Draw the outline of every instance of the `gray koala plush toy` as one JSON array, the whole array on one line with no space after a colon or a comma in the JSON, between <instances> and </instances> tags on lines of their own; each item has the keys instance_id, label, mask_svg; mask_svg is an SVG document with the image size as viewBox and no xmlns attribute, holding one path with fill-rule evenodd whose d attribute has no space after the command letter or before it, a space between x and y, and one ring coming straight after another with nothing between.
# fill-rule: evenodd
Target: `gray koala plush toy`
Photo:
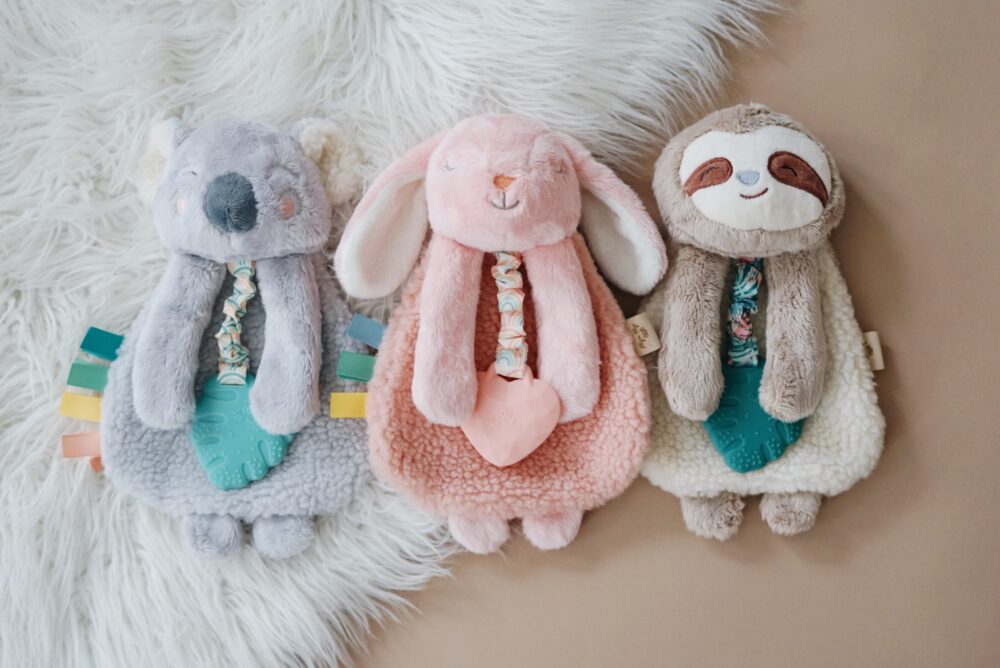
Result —
<instances>
[{"instance_id":1,"label":"gray koala plush toy","mask_svg":"<svg viewBox=\"0 0 1000 668\"><path fill-rule=\"evenodd\" d=\"M185 517L185 531L198 552L220 557L241 546L244 523L252 524L254 545L263 556L282 559L304 550L314 538L314 516L339 511L368 477L363 420L329 418L320 408L329 392L358 389L336 377L336 361L340 350L364 351L362 345L345 338L350 315L329 274L323 249L332 227L332 207L348 200L360 188L359 157L327 121L302 122L295 136L261 124L225 121L190 130L175 119L158 124L151 135L151 149L134 179L141 193L152 199L155 226L172 253L157 288L129 332L110 371L102 407L102 459L109 479L127 492L168 513ZM284 439L282 457L274 457L256 442L270 467L248 468L241 488L227 488L210 479L192 444L192 423L197 433L197 402L205 387L226 372L248 376L248 408L259 430ZM235 267L251 267L250 290Z\"/></svg>"}]
</instances>

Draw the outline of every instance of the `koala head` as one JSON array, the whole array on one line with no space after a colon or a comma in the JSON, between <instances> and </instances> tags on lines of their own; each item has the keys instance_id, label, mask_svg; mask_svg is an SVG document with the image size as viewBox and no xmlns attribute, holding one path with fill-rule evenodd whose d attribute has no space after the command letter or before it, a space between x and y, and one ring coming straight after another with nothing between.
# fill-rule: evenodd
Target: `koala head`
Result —
<instances>
[{"instance_id":1,"label":"koala head","mask_svg":"<svg viewBox=\"0 0 1000 668\"><path fill-rule=\"evenodd\" d=\"M677 135L666 147L656 165L654 191L670 234L676 239L723 255L760 257L808 249L818 244L841 219L844 206L844 188L835 164L825 149L796 122L759 105L741 105L713 113Z\"/></svg>"},{"instance_id":2,"label":"koala head","mask_svg":"<svg viewBox=\"0 0 1000 668\"><path fill-rule=\"evenodd\" d=\"M317 251L326 243L332 224L332 207L347 200L360 186L358 153L340 139L331 124L321 121L304 122L295 136L262 124L235 121L217 122L190 130L174 118L156 125L151 136L151 151L140 168L148 179L158 174L152 201L155 224L164 243L173 250L204 257L220 262L241 259L259 259ZM142 177L135 181L143 191Z\"/></svg>"}]
</instances>

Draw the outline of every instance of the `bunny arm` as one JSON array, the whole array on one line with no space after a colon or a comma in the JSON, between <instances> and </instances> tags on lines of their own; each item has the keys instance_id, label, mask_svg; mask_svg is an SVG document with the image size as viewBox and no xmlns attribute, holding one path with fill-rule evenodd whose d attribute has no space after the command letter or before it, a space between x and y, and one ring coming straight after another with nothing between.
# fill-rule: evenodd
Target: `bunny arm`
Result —
<instances>
[{"instance_id":1,"label":"bunny arm","mask_svg":"<svg viewBox=\"0 0 1000 668\"><path fill-rule=\"evenodd\" d=\"M766 345L766 356L759 394L761 405L768 414L785 422L794 422L811 414L818 404L822 393L826 362L826 343L822 320L818 259L814 250L779 255L765 259L765 279L768 287Z\"/></svg>"},{"instance_id":2,"label":"bunny arm","mask_svg":"<svg viewBox=\"0 0 1000 668\"><path fill-rule=\"evenodd\" d=\"M559 422L567 422L589 414L597 403L600 392L600 351L593 309L580 261L572 237L553 244L524 251L523 256L530 284L537 331L537 353L538 377L551 385L560 398L562 411Z\"/></svg>"},{"instance_id":3,"label":"bunny arm","mask_svg":"<svg viewBox=\"0 0 1000 668\"><path fill-rule=\"evenodd\" d=\"M704 421L717 409L724 385L721 364L721 335L720 308L728 266L728 258L691 246L686 245L679 248L676 262L666 290L666 304L663 312L662 345L658 361L658 372L660 381L672 410L679 415L691 420Z\"/></svg>"},{"instance_id":4,"label":"bunny arm","mask_svg":"<svg viewBox=\"0 0 1000 668\"><path fill-rule=\"evenodd\" d=\"M421 288L418 333L414 357L414 373L412 383L413 403L431 423L458 427L470 417L475 407L478 385L474 356L476 313L479 300L483 253L460 244L439 234L434 234L429 243L425 277Z\"/></svg>"},{"instance_id":5,"label":"bunny arm","mask_svg":"<svg viewBox=\"0 0 1000 668\"><path fill-rule=\"evenodd\" d=\"M250 391L251 412L260 426L270 433L279 434L295 433L305 427L320 410L318 378L321 362L321 313L315 267L309 255L291 255L256 261L259 288L265 311L265 340L254 384Z\"/></svg>"},{"instance_id":6,"label":"bunny arm","mask_svg":"<svg viewBox=\"0 0 1000 668\"><path fill-rule=\"evenodd\" d=\"M132 375L133 399L136 414L142 422L156 429L174 429L182 427L191 417L195 408L194 381L198 366L199 349L203 333L211 318L213 305L225 275L225 266L194 255L174 253L170 258L151 302L137 341Z\"/></svg>"}]
</instances>

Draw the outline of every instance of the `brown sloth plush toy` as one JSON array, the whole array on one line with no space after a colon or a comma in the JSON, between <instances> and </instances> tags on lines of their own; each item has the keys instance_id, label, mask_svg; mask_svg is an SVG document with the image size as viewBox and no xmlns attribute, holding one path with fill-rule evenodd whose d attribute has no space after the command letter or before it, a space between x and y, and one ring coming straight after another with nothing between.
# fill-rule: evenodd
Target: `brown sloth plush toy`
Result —
<instances>
[{"instance_id":1,"label":"brown sloth plush toy","mask_svg":"<svg viewBox=\"0 0 1000 668\"><path fill-rule=\"evenodd\" d=\"M795 121L759 105L740 105L713 113L671 139L657 163L653 187L677 256L667 280L647 300L647 313L662 320L663 347L650 376L661 383L664 394L654 393L654 448L643 471L651 481L680 497L687 526L698 535L723 539L733 536L742 519L743 495L764 494L761 513L774 531L790 535L812 527L823 495L839 494L872 471L881 452L884 428L859 327L827 237L844 215L844 188L835 163L825 149Z\"/></svg>"}]
</instances>

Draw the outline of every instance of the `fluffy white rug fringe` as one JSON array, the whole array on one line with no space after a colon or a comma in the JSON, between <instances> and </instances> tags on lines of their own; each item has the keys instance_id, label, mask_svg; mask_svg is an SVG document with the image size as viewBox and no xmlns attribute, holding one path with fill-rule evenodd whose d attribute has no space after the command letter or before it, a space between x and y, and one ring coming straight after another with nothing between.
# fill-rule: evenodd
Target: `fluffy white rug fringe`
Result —
<instances>
[{"instance_id":1,"label":"fluffy white rug fringe","mask_svg":"<svg viewBox=\"0 0 1000 668\"><path fill-rule=\"evenodd\" d=\"M272 665L346 662L351 645L362 643L373 620L385 619L402 600L391 592L417 588L444 571L442 563L453 548L442 526L375 485L346 514L323 520L318 547L284 565L261 562L250 549L226 563L203 562L186 550L175 523L120 496L82 461L66 461L57 453L58 434L87 427L57 417L58 398L81 336L89 323L123 332L154 284L165 254L127 179L151 120L171 112L192 121L238 116L286 125L303 116L331 116L355 137L367 157L369 177L415 141L473 112L507 110L534 116L575 135L621 169L658 150L665 136L708 103L725 75L724 44L758 40L758 14L775 9L770 0L570 0L302 1L274 3L212 0L181 3L170 0L9 0L0 10L0 421L0 664L5 666L164 665Z\"/></svg>"}]
</instances>

